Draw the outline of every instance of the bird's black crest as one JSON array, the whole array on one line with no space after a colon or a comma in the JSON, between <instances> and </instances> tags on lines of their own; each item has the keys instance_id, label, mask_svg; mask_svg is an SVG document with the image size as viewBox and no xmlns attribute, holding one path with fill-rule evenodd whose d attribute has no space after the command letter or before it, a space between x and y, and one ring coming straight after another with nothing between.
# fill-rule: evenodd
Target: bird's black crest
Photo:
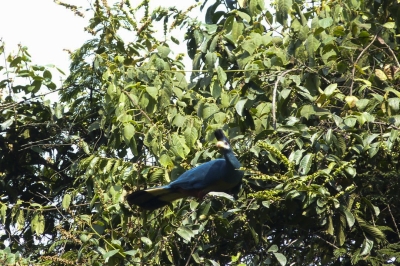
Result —
<instances>
[{"instance_id":1,"label":"bird's black crest","mask_svg":"<svg viewBox=\"0 0 400 266\"><path fill-rule=\"evenodd\" d=\"M224 136L224 132L220 129L216 129L218 130L215 130L214 134L216 138L218 141L222 141L224 140L229 142L225 135Z\"/></svg>"}]
</instances>

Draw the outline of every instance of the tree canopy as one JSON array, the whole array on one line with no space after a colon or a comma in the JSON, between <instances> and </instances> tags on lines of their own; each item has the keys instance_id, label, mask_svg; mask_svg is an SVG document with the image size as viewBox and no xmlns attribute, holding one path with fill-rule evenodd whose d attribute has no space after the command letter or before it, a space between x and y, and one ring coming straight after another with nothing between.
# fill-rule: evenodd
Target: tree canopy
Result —
<instances>
[{"instance_id":1,"label":"tree canopy","mask_svg":"<svg viewBox=\"0 0 400 266\"><path fill-rule=\"evenodd\" d=\"M364 265L395 265L400 257L400 63L400 3L396 1L351 0L307 1L278 0L271 3L261 0L223 0L196 2L185 11L174 8L150 8L150 0L145 0L138 4L125 0L112 5L98 0L93 3L93 15L86 30L94 36L71 54L70 73L59 89L52 79L52 67L32 64L27 47L20 46L17 54L6 54L0 42L0 53L5 60L0 67L1 112L0 121L0 262L4 265ZM124 197L132 191L167 183L197 165L219 157L212 132L220 127L226 133L246 175L237 200L220 192L200 200L187 198L152 212L129 206ZM176 53L173 46L183 41L176 37L177 32L182 34L187 50L184 54ZM46 93L59 92L59 100L55 103L43 98ZM79 15L79 7L58 1L62 5ZM204 18L196 19L192 10L199 10ZM192 65L183 65L187 54Z\"/></svg>"}]
</instances>

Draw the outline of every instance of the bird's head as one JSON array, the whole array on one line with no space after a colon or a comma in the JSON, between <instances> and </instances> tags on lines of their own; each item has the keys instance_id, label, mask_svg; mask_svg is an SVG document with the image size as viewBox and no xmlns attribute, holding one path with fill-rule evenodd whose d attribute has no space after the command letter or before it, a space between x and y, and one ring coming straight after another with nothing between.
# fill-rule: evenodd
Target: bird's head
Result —
<instances>
[{"instance_id":1,"label":"bird's head","mask_svg":"<svg viewBox=\"0 0 400 266\"><path fill-rule=\"evenodd\" d=\"M221 129L217 129L214 133L215 136L218 141L217 141L216 145L220 151L224 151L231 150L231 147L229 141L226 137Z\"/></svg>"}]
</instances>

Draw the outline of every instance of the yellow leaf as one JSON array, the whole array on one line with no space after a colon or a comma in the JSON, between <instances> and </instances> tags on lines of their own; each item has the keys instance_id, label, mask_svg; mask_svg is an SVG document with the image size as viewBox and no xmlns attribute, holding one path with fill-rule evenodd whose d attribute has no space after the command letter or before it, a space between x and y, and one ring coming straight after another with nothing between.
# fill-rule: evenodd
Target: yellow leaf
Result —
<instances>
[{"instance_id":1,"label":"yellow leaf","mask_svg":"<svg viewBox=\"0 0 400 266\"><path fill-rule=\"evenodd\" d=\"M346 103L348 104L350 108L353 108L356 104L356 103L358 100L358 98L354 96L346 96L345 99Z\"/></svg>"},{"instance_id":2,"label":"yellow leaf","mask_svg":"<svg viewBox=\"0 0 400 266\"><path fill-rule=\"evenodd\" d=\"M247 0L238 0L239 5L241 8L245 8L247 5Z\"/></svg>"},{"instance_id":3,"label":"yellow leaf","mask_svg":"<svg viewBox=\"0 0 400 266\"><path fill-rule=\"evenodd\" d=\"M375 74L380 80L384 81L388 79L386 75L383 71L379 69L375 69Z\"/></svg>"}]
</instances>

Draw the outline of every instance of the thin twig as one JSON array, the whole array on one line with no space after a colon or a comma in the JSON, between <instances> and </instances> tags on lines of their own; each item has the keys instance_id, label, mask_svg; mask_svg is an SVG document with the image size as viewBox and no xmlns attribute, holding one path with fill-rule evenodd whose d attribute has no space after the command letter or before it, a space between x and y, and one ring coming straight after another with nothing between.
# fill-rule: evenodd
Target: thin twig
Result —
<instances>
[{"instance_id":1,"label":"thin twig","mask_svg":"<svg viewBox=\"0 0 400 266\"><path fill-rule=\"evenodd\" d=\"M20 206L18 206L18 208L23 210L30 211L37 211L39 210L43 212L46 211L52 211L56 210L59 211L59 207L53 206L54 207L43 206L40 208L32 208ZM91 204L89 203L81 203L83 204L70 205L69 208L79 207L82 206L87 206ZM101 203L99 202L95 202L95 204Z\"/></svg>"},{"instance_id":2,"label":"thin twig","mask_svg":"<svg viewBox=\"0 0 400 266\"><path fill-rule=\"evenodd\" d=\"M399 66L400 68L400 64L397 58L397 57L394 52L388 44L380 37L378 39L379 42L387 47L391 53L396 62L398 68Z\"/></svg>"},{"instance_id":3,"label":"thin twig","mask_svg":"<svg viewBox=\"0 0 400 266\"><path fill-rule=\"evenodd\" d=\"M387 205L388 209L392 219L395 227L396 229L396 231L398 235L398 236L400 240L400 233L398 228L394 217L391 211L391 209L388 203Z\"/></svg>"},{"instance_id":4,"label":"thin twig","mask_svg":"<svg viewBox=\"0 0 400 266\"><path fill-rule=\"evenodd\" d=\"M176 70L172 69L174 70L162 70L162 72L180 73L201 73L208 73L211 71L207 70ZM230 73L247 72L258 71L261 69L239 69L235 70L224 70L222 71L226 73ZM145 70L158 71L157 69L153 68L148 68ZM213 73L217 73L217 70L213 70Z\"/></svg>"},{"instance_id":5,"label":"thin twig","mask_svg":"<svg viewBox=\"0 0 400 266\"><path fill-rule=\"evenodd\" d=\"M7 59L6 55L5 48L4 44L3 39L0 39L1 43L2 41L3 47L3 52L5 71L8 82L9 80L10 82L11 78L9 77L9 73L10 73L7 66ZM9 94L11 97L12 91L12 86L9 81L8 84L7 82L7 86L9 90Z\"/></svg>"},{"instance_id":6,"label":"thin twig","mask_svg":"<svg viewBox=\"0 0 400 266\"><path fill-rule=\"evenodd\" d=\"M45 96L52 93L66 89L66 88L63 87L61 88L50 91L49 92L38 95L36 95L28 99L23 100L18 102L8 103L0 105L0 110L6 109L7 108L11 108L18 105L22 104L26 102L32 101L33 99Z\"/></svg>"},{"instance_id":7,"label":"thin twig","mask_svg":"<svg viewBox=\"0 0 400 266\"><path fill-rule=\"evenodd\" d=\"M24 144L20 146L22 148L28 146L33 146L31 145L35 144L45 141L50 140L54 138L56 138L56 136L54 136L44 139L32 142L28 142L27 144ZM44 144L42 145L46 145L48 144Z\"/></svg>"},{"instance_id":8,"label":"thin twig","mask_svg":"<svg viewBox=\"0 0 400 266\"><path fill-rule=\"evenodd\" d=\"M371 46L378 36L379 32L380 34L381 28L374 36L372 40L361 52L358 56L355 62L353 63L352 76L350 88L350 96L352 96L353 88L354 84L355 72L356 66L358 62L361 58L362 56L370 46Z\"/></svg>"},{"instance_id":9,"label":"thin twig","mask_svg":"<svg viewBox=\"0 0 400 266\"><path fill-rule=\"evenodd\" d=\"M338 247L332 243L315 234L315 236L329 245L337 249L339 249L339 247Z\"/></svg>"},{"instance_id":10,"label":"thin twig","mask_svg":"<svg viewBox=\"0 0 400 266\"><path fill-rule=\"evenodd\" d=\"M51 203L55 203L43 194L39 192L37 193L32 193L38 195L46 199ZM60 215L65 219L63 220L67 220L67 219L62 213L58 207L56 207L56 209Z\"/></svg>"},{"instance_id":11,"label":"thin twig","mask_svg":"<svg viewBox=\"0 0 400 266\"><path fill-rule=\"evenodd\" d=\"M123 90L123 92L127 95L130 100L139 110L148 120L150 123L154 125L154 124L150 118L140 107L131 96L127 91Z\"/></svg>"},{"instance_id":12,"label":"thin twig","mask_svg":"<svg viewBox=\"0 0 400 266\"><path fill-rule=\"evenodd\" d=\"M200 241L201 235L199 235L199 237L197 239L196 243L192 249L190 254L189 255L188 259L185 265L186 266L188 266L191 259L191 257L194 252L194 251L198 244L199 239Z\"/></svg>"}]
</instances>

